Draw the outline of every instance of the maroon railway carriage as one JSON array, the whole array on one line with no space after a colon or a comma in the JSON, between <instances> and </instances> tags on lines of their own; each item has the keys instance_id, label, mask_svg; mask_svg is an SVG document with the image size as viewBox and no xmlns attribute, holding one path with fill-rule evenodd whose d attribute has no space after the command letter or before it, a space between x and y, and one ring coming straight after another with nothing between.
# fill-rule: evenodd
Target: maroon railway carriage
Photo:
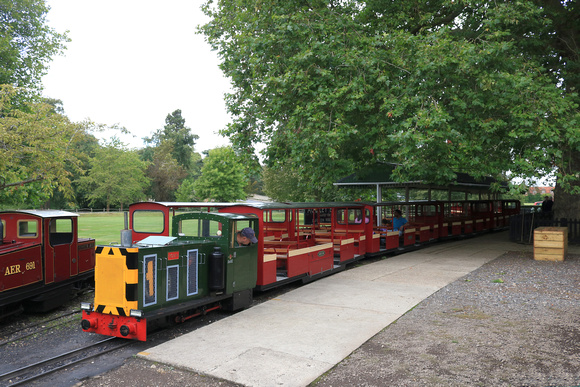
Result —
<instances>
[{"instance_id":1,"label":"maroon railway carriage","mask_svg":"<svg viewBox=\"0 0 580 387\"><path fill-rule=\"evenodd\" d=\"M95 239L78 238L78 214L54 210L20 210L0 212L0 318L14 312L22 310L23 306L32 311L44 312L54 308L69 300L73 291L82 289L93 283L95 256Z\"/></svg>"},{"instance_id":2,"label":"maroon railway carriage","mask_svg":"<svg viewBox=\"0 0 580 387\"><path fill-rule=\"evenodd\" d=\"M258 237L258 272L257 289L264 290L298 279L308 282L344 269L344 265L364 257L366 252L379 252L378 237L376 246L372 246L373 236L373 207L360 202L346 203L324 203L307 202L303 203L241 203L221 208L219 212L228 212L242 214L250 213L256 215L260 221L260 228L262 232Z\"/></svg>"},{"instance_id":3,"label":"maroon railway carriage","mask_svg":"<svg viewBox=\"0 0 580 387\"><path fill-rule=\"evenodd\" d=\"M134 203L130 207L130 218L129 227L132 231L132 243L137 242L148 236L170 236L171 217L180 212L194 211L251 214L259 219L259 228L257 234L258 246L257 289L266 290L297 279L307 282L343 269L348 264L365 257L412 249L431 242L454 236L472 235L477 231L489 231L494 223L506 224L504 217L509 217L509 209L518 210L514 204L503 201L494 208L491 201L414 201L371 203L360 202L302 203L259 203L255 202L225 203L153 202ZM384 229L379 223L383 217L391 222L395 209L401 209L408 222L402 235L388 227ZM151 229L151 218L157 218L156 229Z\"/></svg>"}]
</instances>

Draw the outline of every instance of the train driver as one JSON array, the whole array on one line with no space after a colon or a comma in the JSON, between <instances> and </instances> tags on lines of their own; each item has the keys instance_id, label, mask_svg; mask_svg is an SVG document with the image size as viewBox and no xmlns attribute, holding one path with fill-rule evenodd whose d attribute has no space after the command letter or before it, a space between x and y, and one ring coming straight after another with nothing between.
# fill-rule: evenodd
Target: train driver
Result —
<instances>
[{"instance_id":1,"label":"train driver","mask_svg":"<svg viewBox=\"0 0 580 387\"><path fill-rule=\"evenodd\" d=\"M236 236L237 242L240 246L248 246L250 245L258 242L253 229L249 227L245 227L247 228L244 228L240 231L238 231Z\"/></svg>"}]
</instances>

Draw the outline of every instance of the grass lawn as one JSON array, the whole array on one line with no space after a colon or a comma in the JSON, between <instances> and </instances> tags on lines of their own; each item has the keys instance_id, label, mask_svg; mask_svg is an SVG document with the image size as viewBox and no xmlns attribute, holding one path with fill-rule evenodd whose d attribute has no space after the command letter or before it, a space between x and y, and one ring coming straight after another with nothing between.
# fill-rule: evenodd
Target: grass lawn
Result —
<instances>
[{"instance_id":1,"label":"grass lawn","mask_svg":"<svg viewBox=\"0 0 580 387\"><path fill-rule=\"evenodd\" d=\"M78 219L79 227L78 233L79 237L88 237L96 239L96 244L99 245L114 243L119 244L121 239L120 234L121 231L124 227L124 216L122 212L113 212L109 213L81 213Z\"/></svg>"},{"instance_id":2,"label":"grass lawn","mask_svg":"<svg viewBox=\"0 0 580 387\"><path fill-rule=\"evenodd\" d=\"M121 230L125 227L124 222L124 212L101 212L97 213L80 213L78 222L79 226L78 233L79 237L95 238L96 245L120 244L121 238ZM141 212L135 220L137 229L141 231L158 232L163 232L163 216L158 212Z\"/></svg>"}]
</instances>

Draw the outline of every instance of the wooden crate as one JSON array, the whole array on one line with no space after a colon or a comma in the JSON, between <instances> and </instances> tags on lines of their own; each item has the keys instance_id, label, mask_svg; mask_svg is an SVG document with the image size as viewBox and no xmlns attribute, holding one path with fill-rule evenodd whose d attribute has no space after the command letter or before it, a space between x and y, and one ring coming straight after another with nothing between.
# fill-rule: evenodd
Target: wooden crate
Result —
<instances>
[{"instance_id":1,"label":"wooden crate","mask_svg":"<svg viewBox=\"0 0 580 387\"><path fill-rule=\"evenodd\" d=\"M534 260L563 261L567 251L568 237L568 227L539 227L534 230Z\"/></svg>"}]
</instances>

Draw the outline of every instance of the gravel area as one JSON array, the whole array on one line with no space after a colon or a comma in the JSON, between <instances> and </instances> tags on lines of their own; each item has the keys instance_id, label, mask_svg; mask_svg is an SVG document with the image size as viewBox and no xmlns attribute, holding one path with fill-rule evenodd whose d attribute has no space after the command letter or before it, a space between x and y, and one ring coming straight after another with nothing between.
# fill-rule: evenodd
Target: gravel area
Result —
<instances>
[{"instance_id":1,"label":"gravel area","mask_svg":"<svg viewBox=\"0 0 580 387\"><path fill-rule=\"evenodd\" d=\"M569 254L564 262L534 261L532 253L509 252L435 293L371 339L314 383L315 387L346 386L580 386L580 255ZM120 368L79 383L78 386L236 386L237 384L137 359L130 359Z\"/></svg>"},{"instance_id":2,"label":"gravel area","mask_svg":"<svg viewBox=\"0 0 580 387\"><path fill-rule=\"evenodd\" d=\"M534 261L532 253L510 252L440 290L363 345L321 379L315 386L423 386L428 385L449 386L580 386L580 256L569 255L564 262Z\"/></svg>"}]
</instances>

